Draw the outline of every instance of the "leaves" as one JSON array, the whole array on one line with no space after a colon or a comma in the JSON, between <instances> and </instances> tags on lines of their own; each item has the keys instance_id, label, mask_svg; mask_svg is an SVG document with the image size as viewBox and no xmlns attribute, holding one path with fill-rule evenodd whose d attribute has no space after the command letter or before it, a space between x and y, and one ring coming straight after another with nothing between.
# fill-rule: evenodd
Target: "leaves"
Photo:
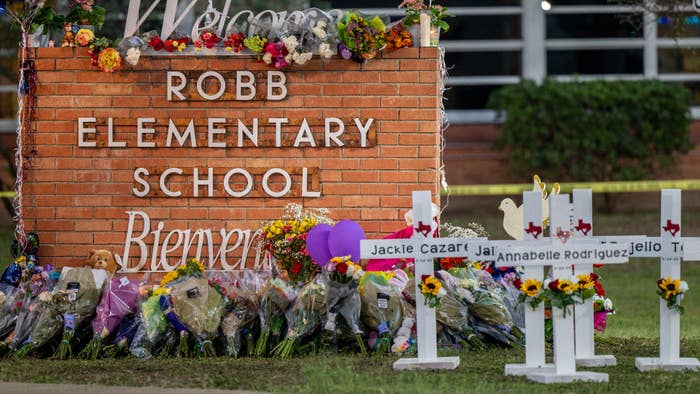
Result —
<instances>
[{"instance_id":1,"label":"leaves","mask_svg":"<svg viewBox=\"0 0 700 394\"><path fill-rule=\"evenodd\" d=\"M643 179L669 167L677 157L677 153L687 152L693 145L690 140L688 127L690 122L689 106L691 101L690 93L680 85L666 84L659 81L602 81L562 83L546 79L540 86L528 80L499 90L490 97L489 107L505 113L503 132L496 140L496 148L509 151L508 164L515 176L528 176L534 171L562 181L602 181Z\"/></svg>"}]
</instances>

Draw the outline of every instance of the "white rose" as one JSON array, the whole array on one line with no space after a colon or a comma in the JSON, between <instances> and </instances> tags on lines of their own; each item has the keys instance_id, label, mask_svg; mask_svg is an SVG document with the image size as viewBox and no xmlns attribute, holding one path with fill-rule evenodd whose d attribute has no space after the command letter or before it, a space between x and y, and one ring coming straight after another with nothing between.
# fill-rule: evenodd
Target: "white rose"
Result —
<instances>
[{"instance_id":1,"label":"white rose","mask_svg":"<svg viewBox=\"0 0 700 394\"><path fill-rule=\"evenodd\" d=\"M611 300L612 299L606 298L603 303L603 306L605 310L609 311L613 309L613 304Z\"/></svg>"},{"instance_id":2,"label":"white rose","mask_svg":"<svg viewBox=\"0 0 700 394\"><path fill-rule=\"evenodd\" d=\"M360 269L359 269L354 273L353 278L354 280L359 282L362 278L364 275L364 270Z\"/></svg>"},{"instance_id":3,"label":"white rose","mask_svg":"<svg viewBox=\"0 0 700 394\"><path fill-rule=\"evenodd\" d=\"M680 288L681 292L685 292L689 290L689 289L688 285L686 281L681 281L680 284Z\"/></svg>"},{"instance_id":4,"label":"white rose","mask_svg":"<svg viewBox=\"0 0 700 394\"><path fill-rule=\"evenodd\" d=\"M298 45L298 41L296 37L297 36L290 36L282 39L283 42L287 51L291 53L295 50Z\"/></svg>"},{"instance_id":5,"label":"white rose","mask_svg":"<svg viewBox=\"0 0 700 394\"><path fill-rule=\"evenodd\" d=\"M335 51L330 47L332 46L328 43L324 42L319 45L319 54L322 58L327 59L331 57L335 54Z\"/></svg>"},{"instance_id":6,"label":"white rose","mask_svg":"<svg viewBox=\"0 0 700 394\"><path fill-rule=\"evenodd\" d=\"M303 65L307 63L312 57L313 56L311 52L304 52L300 53L298 52L294 52L293 58L294 62L300 65Z\"/></svg>"},{"instance_id":7,"label":"white rose","mask_svg":"<svg viewBox=\"0 0 700 394\"><path fill-rule=\"evenodd\" d=\"M293 58L293 57L292 53L290 53L284 57L284 59L287 63L292 64Z\"/></svg>"},{"instance_id":8,"label":"white rose","mask_svg":"<svg viewBox=\"0 0 700 394\"><path fill-rule=\"evenodd\" d=\"M39 299L44 302L48 302L51 301L52 297L52 295L50 292L46 291L43 292L39 294Z\"/></svg>"},{"instance_id":9,"label":"white rose","mask_svg":"<svg viewBox=\"0 0 700 394\"><path fill-rule=\"evenodd\" d=\"M272 55L268 52L263 56L262 60L268 65L272 63Z\"/></svg>"},{"instance_id":10,"label":"white rose","mask_svg":"<svg viewBox=\"0 0 700 394\"><path fill-rule=\"evenodd\" d=\"M352 265L348 265L347 272L346 270L346 275L350 277L351 275L352 277L356 270L354 266Z\"/></svg>"},{"instance_id":11,"label":"white rose","mask_svg":"<svg viewBox=\"0 0 700 394\"><path fill-rule=\"evenodd\" d=\"M126 58L127 64L128 62L131 66L135 66L138 64L140 57L141 52L139 48L131 47L133 48L128 49Z\"/></svg>"}]
</instances>

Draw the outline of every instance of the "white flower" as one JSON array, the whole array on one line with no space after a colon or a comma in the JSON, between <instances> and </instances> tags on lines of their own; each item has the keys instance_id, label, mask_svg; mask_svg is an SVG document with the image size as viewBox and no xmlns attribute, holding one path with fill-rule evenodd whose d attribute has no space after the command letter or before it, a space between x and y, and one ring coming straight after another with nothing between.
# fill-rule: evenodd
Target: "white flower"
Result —
<instances>
[{"instance_id":1,"label":"white flower","mask_svg":"<svg viewBox=\"0 0 700 394\"><path fill-rule=\"evenodd\" d=\"M272 63L272 57L271 53L267 52L263 57L262 60L268 65Z\"/></svg>"},{"instance_id":2,"label":"white flower","mask_svg":"<svg viewBox=\"0 0 700 394\"><path fill-rule=\"evenodd\" d=\"M293 57L292 53L287 54L284 58L284 59L287 63L292 64Z\"/></svg>"},{"instance_id":3,"label":"white flower","mask_svg":"<svg viewBox=\"0 0 700 394\"><path fill-rule=\"evenodd\" d=\"M439 291L438 292L437 296L438 298L442 298L445 294L446 296L446 289L445 291L444 287L441 287Z\"/></svg>"},{"instance_id":4,"label":"white flower","mask_svg":"<svg viewBox=\"0 0 700 394\"><path fill-rule=\"evenodd\" d=\"M346 273L346 276L350 277L354 274L356 270L354 266L352 265L348 265Z\"/></svg>"},{"instance_id":5,"label":"white flower","mask_svg":"<svg viewBox=\"0 0 700 394\"><path fill-rule=\"evenodd\" d=\"M296 36L290 36L282 39L282 41L284 44L287 51L291 53L295 50L298 45L298 41Z\"/></svg>"},{"instance_id":6,"label":"white flower","mask_svg":"<svg viewBox=\"0 0 700 394\"><path fill-rule=\"evenodd\" d=\"M44 302L48 302L51 301L52 297L52 295L50 292L46 291L43 292L39 294L39 299Z\"/></svg>"},{"instance_id":7,"label":"white flower","mask_svg":"<svg viewBox=\"0 0 700 394\"><path fill-rule=\"evenodd\" d=\"M319 39L324 40L327 38L327 34L326 29L327 25L325 21L318 21L316 25L312 30L313 32Z\"/></svg>"},{"instance_id":8,"label":"white flower","mask_svg":"<svg viewBox=\"0 0 700 394\"><path fill-rule=\"evenodd\" d=\"M135 66L138 64L140 57L140 53L141 55L140 49L135 47L133 47L127 50L126 60L131 66Z\"/></svg>"},{"instance_id":9,"label":"white flower","mask_svg":"<svg viewBox=\"0 0 700 394\"><path fill-rule=\"evenodd\" d=\"M303 65L307 63L313 56L311 52L304 52L300 53L295 51L292 57L292 58L294 62L300 65Z\"/></svg>"},{"instance_id":10,"label":"white flower","mask_svg":"<svg viewBox=\"0 0 700 394\"><path fill-rule=\"evenodd\" d=\"M334 51L329 43L324 42L319 45L319 54L322 58L327 59L331 57L335 54L335 51Z\"/></svg>"},{"instance_id":11,"label":"white flower","mask_svg":"<svg viewBox=\"0 0 700 394\"><path fill-rule=\"evenodd\" d=\"M543 288L547 288L551 282L553 280L549 279L545 279L543 283Z\"/></svg>"},{"instance_id":12,"label":"white flower","mask_svg":"<svg viewBox=\"0 0 700 394\"><path fill-rule=\"evenodd\" d=\"M360 269L356 270L353 276L353 279L357 281L360 281L364 275L364 270Z\"/></svg>"},{"instance_id":13,"label":"white flower","mask_svg":"<svg viewBox=\"0 0 700 394\"><path fill-rule=\"evenodd\" d=\"M680 284L680 289L683 293L689 290L689 289L688 285L686 281L681 281Z\"/></svg>"},{"instance_id":14,"label":"white flower","mask_svg":"<svg viewBox=\"0 0 700 394\"><path fill-rule=\"evenodd\" d=\"M603 303L603 306L605 310L609 311L613 309L613 304L611 300L612 299L606 298Z\"/></svg>"}]
</instances>

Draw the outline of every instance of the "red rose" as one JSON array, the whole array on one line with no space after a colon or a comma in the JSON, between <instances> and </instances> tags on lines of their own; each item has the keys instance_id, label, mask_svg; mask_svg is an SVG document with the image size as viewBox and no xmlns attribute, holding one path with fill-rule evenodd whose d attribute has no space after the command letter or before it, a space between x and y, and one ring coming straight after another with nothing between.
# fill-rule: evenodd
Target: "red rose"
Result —
<instances>
[{"instance_id":1,"label":"red rose","mask_svg":"<svg viewBox=\"0 0 700 394\"><path fill-rule=\"evenodd\" d=\"M555 280L550 282L548 286L550 290L557 291L558 289L559 283L558 279Z\"/></svg>"},{"instance_id":2,"label":"red rose","mask_svg":"<svg viewBox=\"0 0 700 394\"><path fill-rule=\"evenodd\" d=\"M348 268L348 267L347 263L343 262L341 262L336 265L336 271L340 274L345 274Z\"/></svg>"},{"instance_id":3,"label":"red rose","mask_svg":"<svg viewBox=\"0 0 700 394\"><path fill-rule=\"evenodd\" d=\"M175 48L173 44L173 40L171 39L169 39L165 41L164 45L165 49L169 52L174 52L175 50Z\"/></svg>"},{"instance_id":4,"label":"red rose","mask_svg":"<svg viewBox=\"0 0 700 394\"><path fill-rule=\"evenodd\" d=\"M600 278L599 277L598 275L594 273L590 273L590 277L592 281L596 281Z\"/></svg>"},{"instance_id":5,"label":"red rose","mask_svg":"<svg viewBox=\"0 0 700 394\"><path fill-rule=\"evenodd\" d=\"M155 36L150 39L149 44L155 51L158 51L164 48L164 43L159 36Z\"/></svg>"},{"instance_id":6,"label":"red rose","mask_svg":"<svg viewBox=\"0 0 700 394\"><path fill-rule=\"evenodd\" d=\"M292 267L291 269L291 273L295 275L296 275L300 272L303 267L301 263L299 262L295 262Z\"/></svg>"},{"instance_id":7,"label":"red rose","mask_svg":"<svg viewBox=\"0 0 700 394\"><path fill-rule=\"evenodd\" d=\"M601 283L599 282L595 282L594 288L595 287L596 294L602 297L606 296L605 295L605 291Z\"/></svg>"},{"instance_id":8,"label":"red rose","mask_svg":"<svg viewBox=\"0 0 700 394\"><path fill-rule=\"evenodd\" d=\"M448 270L454 267L453 263L452 262L449 258L444 258L440 260L440 265L443 270Z\"/></svg>"},{"instance_id":9,"label":"red rose","mask_svg":"<svg viewBox=\"0 0 700 394\"><path fill-rule=\"evenodd\" d=\"M522 286L522 280L520 278L516 278L513 282L513 285L516 289L520 289Z\"/></svg>"}]
</instances>

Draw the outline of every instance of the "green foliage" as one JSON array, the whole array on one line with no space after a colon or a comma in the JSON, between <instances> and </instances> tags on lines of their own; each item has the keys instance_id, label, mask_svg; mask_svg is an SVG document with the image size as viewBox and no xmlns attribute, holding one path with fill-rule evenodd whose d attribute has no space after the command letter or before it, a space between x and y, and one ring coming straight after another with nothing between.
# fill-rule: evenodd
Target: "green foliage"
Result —
<instances>
[{"instance_id":1,"label":"green foliage","mask_svg":"<svg viewBox=\"0 0 700 394\"><path fill-rule=\"evenodd\" d=\"M44 34L63 29L65 22L65 16L57 14L53 8L49 6L44 6L37 11L31 25L31 32L34 32L38 30L40 26L44 26L43 30Z\"/></svg>"},{"instance_id":2,"label":"green foliage","mask_svg":"<svg viewBox=\"0 0 700 394\"><path fill-rule=\"evenodd\" d=\"M489 106L506 114L503 131L496 141L496 147L509 151L508 164L514 175L526 177L534 173L544 174L546 178L562 181L602 181L643 179L671 166L680 153L692 149L689 133L691 95L685 88L656 81L602 81L562 83L546 79L540 86L528 81L498 90L490 98Z\"/></svg>"},{"instance_id":3,"label":"green foliage","mask_svg":"<svg viewBox=\"0 0 700 394\"><path fill-rule=\"evenodd\" d=\"M105 20L105 16L106 12L104 8L99 6L94 6L92 11L87 11L79 7L74 7L71 11L66 18L69 21L75 22L79 24L86 24L94 26L98 29L101 29L103 25Z\"/></svg>"}]
</instances>

